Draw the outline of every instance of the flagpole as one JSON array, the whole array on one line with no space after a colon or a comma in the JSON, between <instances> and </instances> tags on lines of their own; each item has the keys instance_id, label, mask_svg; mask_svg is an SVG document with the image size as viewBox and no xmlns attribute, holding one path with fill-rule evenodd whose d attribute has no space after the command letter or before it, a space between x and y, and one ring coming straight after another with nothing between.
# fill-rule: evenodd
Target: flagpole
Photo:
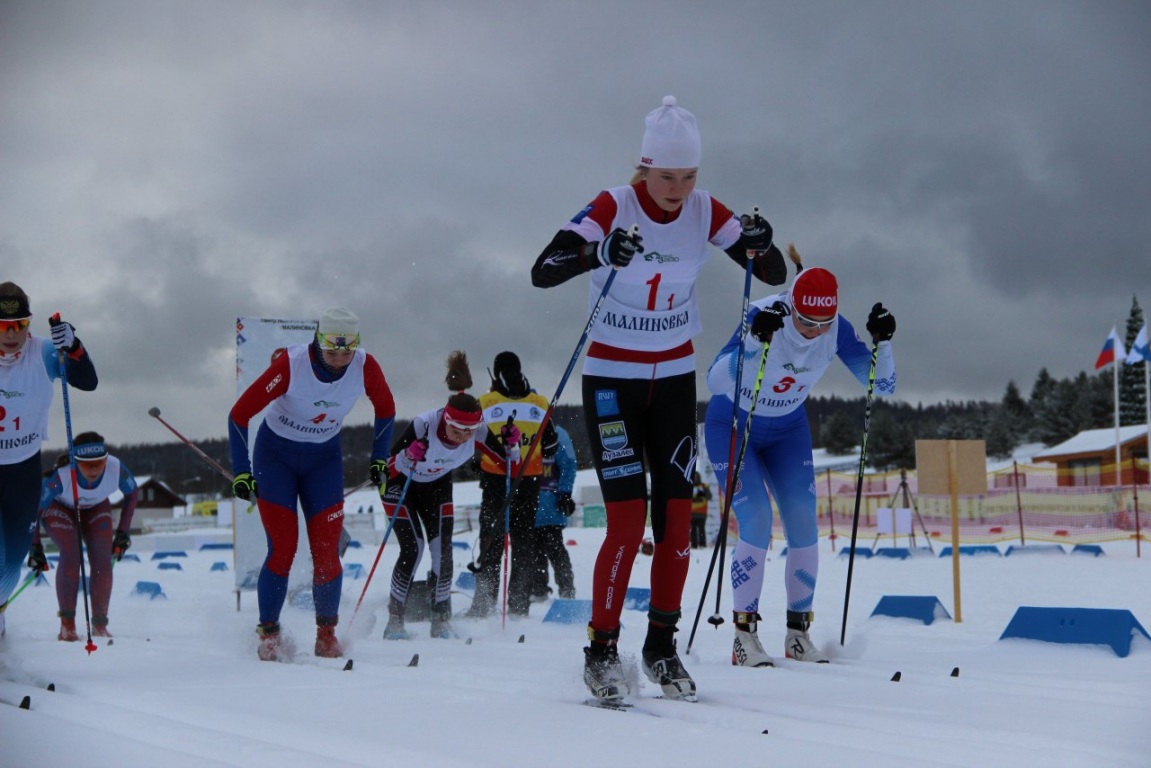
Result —
<instances>
[{"instance_id":1,"label":"flagpole","mask_svg":"<svg viewBox=\"0 0 1151 768\"><path fill-rule=\"evenodd\" d=\"M1115 485L1122 487L1121 476L1121 457L1120 430L1119 387L1120 362L1117 356L1113 366L1114 398L1115 444Z\"/></svg>"}]
</instances>

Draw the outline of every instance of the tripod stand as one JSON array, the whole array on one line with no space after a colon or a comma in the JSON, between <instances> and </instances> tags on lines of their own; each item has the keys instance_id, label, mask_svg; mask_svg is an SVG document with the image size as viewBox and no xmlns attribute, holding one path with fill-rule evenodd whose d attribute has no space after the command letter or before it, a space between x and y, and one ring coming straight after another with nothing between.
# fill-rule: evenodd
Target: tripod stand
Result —
<instances>
[{"instance_id":1,"label":"tripod stand","mask_svg":"<svg viewBox=\"0 0 1151 768\"><path fill-rule=\"evenodd\" d=\"M892 495L889 506L893 508L897 498L902 495L903 508L909 508L913 510L923 532L929 551L934 554L930 536L918 509L917 503L910 491L907 481L907 469L900 469L900 483ZM909 533L912 545L916 546L913 526Z\"/></svg>"}]
</instances>

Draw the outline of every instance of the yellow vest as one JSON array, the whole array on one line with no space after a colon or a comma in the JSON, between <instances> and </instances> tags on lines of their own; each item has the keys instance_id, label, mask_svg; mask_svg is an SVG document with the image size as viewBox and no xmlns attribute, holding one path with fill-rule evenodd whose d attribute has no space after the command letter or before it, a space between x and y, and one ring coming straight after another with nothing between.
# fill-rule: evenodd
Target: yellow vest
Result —
<instances>
[{"instance_id":1,"label":"yellow vest","mask_svg":"<svg viewBox=\"0 0 1151 768\"><path fill-rule=\"evenodd\" d=\"M478 399L482 409L484 418L492 432L498 437L502 427L507 424L508 417L514 413L514 423L521 433L521 459L526 455L529 445L539 430L549 403L540 395L533 392L521 399L513 399L495 391L482 394ZM537 446L528 465L523 472L523 476L536 476L542 474L542 446ZM505 469L488 456L481 453L481 471L496 474L504 474Z\"/></svg>"}]
</instances>

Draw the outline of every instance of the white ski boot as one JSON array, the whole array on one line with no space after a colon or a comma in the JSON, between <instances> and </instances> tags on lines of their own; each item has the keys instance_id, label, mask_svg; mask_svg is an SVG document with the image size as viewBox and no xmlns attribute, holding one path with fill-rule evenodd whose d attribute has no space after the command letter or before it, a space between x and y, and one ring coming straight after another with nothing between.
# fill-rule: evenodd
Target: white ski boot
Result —
<instances>
[{"instance_id":1,"label":"white ski boot","mask_svg":"<svg viewBox=\"0 0 1151 768\"><path fill-rule=\"evenodd\" d=\"M818 648L811 639L807 631L813 616L813 612L801 612L787 611L787 618L788 629L784 644L786 657L794 660L815 663L830 663L830 658L822 652Z\"/></svg>"},{"instance_id":2,"label":"white ski boot","mask_svg":"<svg viewBox=\"0 0 1151 768\"><path fill-rule=\"evenodd\" d=\"M761 668L775 666L775 662L766 652L757 634L757 625L761 617L758 613L735 612L734 616L735 630L735 635L733 643L732 666L743 666Z\"/></svg>"}]
</instances>

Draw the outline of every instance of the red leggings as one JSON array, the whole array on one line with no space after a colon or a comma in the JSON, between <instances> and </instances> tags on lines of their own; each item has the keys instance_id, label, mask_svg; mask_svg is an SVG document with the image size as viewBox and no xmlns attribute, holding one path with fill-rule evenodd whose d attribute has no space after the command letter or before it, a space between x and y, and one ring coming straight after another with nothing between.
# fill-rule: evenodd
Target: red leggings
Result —
<instances>
[{"instance_id":1,"label":"red leggings","mask_svg":"<svg viewBox=\"0 0 1151 768\"><path fill-rule=\"evenodd\" d=\"M644 535L648 513L648 475L651 483L650 521L655 545L650 579L651 595L649 616L658 616L659 623L674 624L679 614L690 558L690 522L693 487L691 480L696 461L695 380L694 373L651 380L583 376L584 413L606 509L607 533L596 562L593 582L592 627L603 632L618 629L632 567Z\"/></svg>"},{"instance_id":2,"label":"red leggings","mask_svg":"<svg viewBox=\"0 0 1151 768\"><path fill-rule=\"evenodd\" d=\"M81 531L87 552L89 568L87 574L93 617L107 617L113 580L111 558L113 534L112 513L110 503L106 500L92 507L81 510ZM42 514L41 521L60 553L55 582L60 613L75 613L80 579L80 544L77 532L75 511L54 502Z\"/></svg>"}]
</instances>

